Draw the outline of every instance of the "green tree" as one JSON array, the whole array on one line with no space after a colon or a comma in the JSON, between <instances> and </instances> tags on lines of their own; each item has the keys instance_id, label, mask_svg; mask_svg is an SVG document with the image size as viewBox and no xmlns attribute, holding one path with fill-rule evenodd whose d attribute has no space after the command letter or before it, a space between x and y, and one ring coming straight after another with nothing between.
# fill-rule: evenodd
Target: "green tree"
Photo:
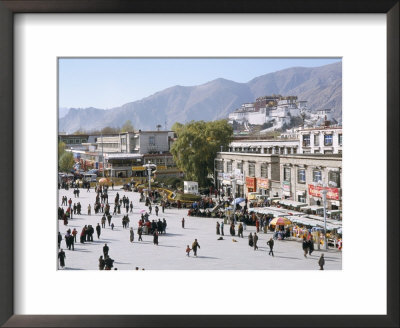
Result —
<instances>
[{"instance_id":1,"label":"green tree","mask_svg":"<svg viewBox=\"0 0 400 328\"><path fill-rule=\"evenodd\" d=\"M127 120L123 125L120 130L120 132L134 132L134 128L131 121L129 120Z\"/></svg>"},{"instance_id":2,"label":"green tree","mask_svg":"<svg viewBox=\"0 0 400 328\"><path fill-rule=\"evenodd\" d=\"M59 171L62 172L68 172L73 168L74 162L73 154L70 152L64 152L61 156L59 160Z\"/></svg>"},{"instance_id":3,"label":"green tree","mask_svg":"<svg viewBox=\"0 0 400 328\"><path fill-rule=\"evenodd\" d=\"M185 174L186 178L199 182L200 186L207 186L207 175L213 173L215 157L221 146L227 147L231 141L233 136L233 130L226 120L220 120L218 121L205 122L203 121L192 121L184 125L175 123L173 129L177 135L177 139L173 144L171 148L171 152L177 165Z\"/></svg>"},{"instance_id":4,"label":"green tree","mask_svg":"<svg viewBox=\"0 0 400 328\"><path fill-rule=\"evenodd\" d=\"M65 151L66 145L64 142L60 141L58 144L58 158L60 159L62 155L63 155Z\"/></svg>"}]
</instances>

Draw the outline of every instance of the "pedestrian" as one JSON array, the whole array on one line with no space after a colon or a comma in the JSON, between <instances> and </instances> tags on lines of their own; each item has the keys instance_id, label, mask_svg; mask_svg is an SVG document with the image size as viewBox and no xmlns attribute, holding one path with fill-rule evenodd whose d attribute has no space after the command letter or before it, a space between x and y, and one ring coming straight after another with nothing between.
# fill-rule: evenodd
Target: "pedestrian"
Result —
<instances>
[{"instance_id":1,"label":"pedestrian","mask_svg":"<svg viewBox=\"0 0 400 328\"><path fill-rule=\"evenodd\" d=\"M114 225L114 223L111 223L111 228L113 231Z\"/></svg>"},{"instance_id":2,"label":"pedestrian","mask_svg":"<svg viewBox=\"0 0 400 328\"><path fill-rule=\"evenodd\" d=\"M130 211L132 214L133 210L133 204L131 200L130 205Z\"/></svg>"},{"instance_id":3,"label":"pedestrian","mask_svg":"<svg viewBox=\"0 0 400 328\"><path fill-rule=\"evenodd\" d=\"M238 236L242 238L243 238L243 224L241 223L239 223L238 230Z\"/></svg>"},{"instance_id":4,"label":"pedestrian","mask_svg":"<svg viewBox=\"0 0 400 328\"><path fill-rule=\"evenodd\" d=\"M311 234L309 241L308 240L309 255L311 255L314 250L314 242L313 237Z\"/></svg>"},{"instance_id":5,"label":"pedestrian","mask_svg":"<svg viewBox=\"0 0 400 328\"><path fill-rule=\"evenodd\" d=\"M113 262L115 261L108 256L106 256L105 259L105 270L111 270L111 269L113 266Z\"/></svg>"},{"instance_id":6,"label":"pedestrian","mask_svg":"<svg viewBox=\"0 0 400 328\"><path fill-rule=\"evenodd\" d=\"M130 242L132 243L134 240L134 232L132 226L130 229Z\"/></svg>"},{"instance_id":7,"label":"pedestrian","mask_svg":"<svg viewBox=\"0 0 400 328\"><path fill-rule=\"evenodd\" d=\"M156 229L153 234L153 244L158 246L158 233Z\"/></svg>"},{"instance_id":8,"label":"pedestrian","mask_svg":"<svg viewBox=\"0 0 400 328\"><path fill-rule=\"evenodd\" d=\"M64 251L62 250L64 249L60 249L60 252L58 253L58 257L60 264L61 268L64 268L65 264L65 260L66 256Z\"/></svg>"},{"instance_id":9,"label":"pedestrian","mask_svg":"<svg viewBox=\"0 0 400 328\"><path fill-rule=\"evenodd\" d=\"M60 248L61 242L62 240L62 236L60 232L58 232L58 248Z\"/></svg>"},{"instance_id":10,"label":"pedestrian","mask_svg":"<svg viewBox=\"0 0 400 328\"><path fill-rule=\"evenodd\" d=\"M318 262L319 266L320 266L320 270L324 270L323 267L325 263L324 256L324 254L322 253Z\"/></svg>"},{"instance_id":11,"label":"pedestrian","mask_svg":"<svg viewBox=\"0 0 400 328\"><path fill-rule=\"evenodd\" d=\"M97 224L96 229L98 240L100 237L101 232L101 228L98 222Z\"/></svg>"},{"instance_id":12,"label":"pedestrian","mask_svg":"<svg viewBox=\"0 0 400 328\"><path fill-rule=\"evenodd\" d=\"M194 256L197 257L197 249L198 247L200 250L200 246L196 238L195 240L192 244L192 249L194 253Z\"/></svg>"},{"instance_id":13,"label":"pedestrian","mask_svg":"<svg viewBox=\"0 0 400 328\"><path fill-rule=\"evenodd\" d=\"M101 219L101 227L104 228L105 228L105 225L106 219L104 214Z\"/></svg>"},{"instance_id":14,"label":"pedestrian","mask_svg":"<svg viewBox=\"0 0 400 328\"><path fill-rule=\"evenodd\" d=\"M258 239L258 237L255 231L253 238L254 248L254 250L258 249L257 243Z\"/></svg>"},{"instance_id":15,"label":"pedestrian","mask_svg":"<svg viewBox=\"0 0 400 328\"><path fill-rule=\"evenodd\" d=\"M74 242L76 243L76 236L78 232L78 231L74 228L72 232L72 234L74 238Z\"/></svg>"},{"instance_id":16,"label":"pedestrian","mask_svg":"<svg viewBox=\"0 0 400 328\"><path fill-rule=\"evenodd\" d=\"M104 270L105 264L105 259L104 261L103 256L100 256L99 261L99 270Z\"/></svg>"},{"instance_id":17,"label":"pedestrian","mask_svg":"<svg viewBox=\"0 0 400 328\"><path fill-rule=\"evenodd\" d=\"M91 215L91 206L89 203L88 208L88 215Z\"/></svg>"},{"instance_id":18,"label":"pedestrian","mask_svg":"<svg viewBox=\"0 0 400 328\"><path fill-rule=\"evenodd\" d=\"M308 243L305 236L303 238L302 246L304 253L304 257L307 258L308 248Z\"/></svg>"},{"instance_id":19,"label":"pedestrian","mask_svg":"<svg viewBox=\"0 0 400 328\"><path fill-rule=\"evenodd\" d=\"M269 241L267 243L270 249L270 251L268 255L271 255L271 252L273 257L274 255L273 250L274 242L272 238L272 236Z\"/></svg>"},{"instance_id":20,"label":"pedestrian","mask_svg":"<svg viewBox=\"0 0 400 328\"><path fill-rule=\"evenodd\" d=\"M140 226L138 226L138 231L137 231L139 238L138 236L138 241L142 241L142 227Z\"/></svg>"},{"instance_id":21,"label":"pedestrian","mask_svg":"<svg viewBox=\"0 0 400 328\"><path fill-rule=\"evenodd\" d=\"M251 231L248 237L248 243L250 247L253 247L253 237Z\"/></svg>"},{"instance_id":22,"label":"pedestrian","mask_svg":"<svg viewBox=\"0 0 400 328\"><path fill-rule=\"evenodd\" d=\"M220 226L221 231L221 235L224 236L224 223L222 220Z\"/></svg>"},{"instance_id":23,"label":"pedestrian","mask_svg":"<svg viewBox=\"0 0 400 328\"><path fill-rule=\"evenodd\" d=\"M156 204L155 209L156 216L158 216L159 209L157 205Z\"/></svg>"},{"instance_id":24,"label":"pedestrian","mask_svg":"<svg viewBox=\"0 0 400 328\"><path fill-rule=\"evenodd\" d=\"M186 227L185 226L185 220L186 219L182 218L182 228Z\"/></svg>"},{"instance_id":25,"label":"pedestrian","mask_svg":"<svg viewBox=\"0 0 400 328\"><path fill-rule=\"evenodd\" d=\"M109 249L109 248L106 243L103 248L103 253L105 259L108 255Z\"/></svg>"},{"instance_id":26,"label":"pedestrian","mask_svg":"<svg viewBox=\"0 0 400 328\"><path fill-rule=\"evenodd\" d=\"M189 246L190 245L187 245L186 252L186 253L189 258L191 249Z\"/></svg>"},{"instance_id":27,"label":"pedestrian","mask_svg":"<svg viewBox=\"0 0 400 328\"><path fill-rule=\"evenodd\" d=\"M216 234L219 235L220 235L220 225L218 221L217 220L216 227Z\"/></svg>"}]
</instances>

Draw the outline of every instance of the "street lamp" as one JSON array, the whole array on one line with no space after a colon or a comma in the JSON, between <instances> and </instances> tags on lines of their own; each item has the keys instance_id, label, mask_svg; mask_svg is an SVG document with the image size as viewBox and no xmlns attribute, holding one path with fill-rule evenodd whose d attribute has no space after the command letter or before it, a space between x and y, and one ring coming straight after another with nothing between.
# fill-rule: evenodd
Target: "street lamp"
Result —
<instances>
[{"instance_id":1,"label":"street lamp","mask_svg":"<svg viewBox=\"0 0 400 328\"><path fill-rule=\"evenodd\" d=\"M151 186L151 173L153 168L156 169L156 165L151 163L152 162L148 161L148 164L144 164L143 167L145 167L147 169L148 175L148 185L149 183L148 189L148 193L150 196Z\"/></svg>"}]
</instances>

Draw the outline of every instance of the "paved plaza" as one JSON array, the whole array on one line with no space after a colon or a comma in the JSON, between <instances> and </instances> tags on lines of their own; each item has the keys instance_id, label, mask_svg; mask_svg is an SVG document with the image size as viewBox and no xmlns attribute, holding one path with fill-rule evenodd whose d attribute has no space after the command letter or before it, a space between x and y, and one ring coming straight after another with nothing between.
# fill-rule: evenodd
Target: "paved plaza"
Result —
<instances>
[{"instance_id":1,"label":"paved plaza","mask_svg":"<svg viewBox=\"0 0 400 328\"><path fill-rule=\"evenodd\" d=\"M66 227L59 219L59 229L63 238L61 245L66 254L66 265L64 270L98 270L98 258L103 254L102 249L104 243L108 243L110 257L115 260L114 267L120 270L133 270L137 267L147 270L296 270L319 270L318 262L321 252L325 252L325 270L342 270L342 253L336 250L322 251L315 250L311 256L304 257L301 242L276 239L274 249L275 257L268 256L269 248L266 242L272 237L272 233L259 233L258 250L254 251L248 244L247 236L257 229L253 226L248 226L244 233L244 238L229 235L229 226L225 225L225 233L224 240L216 240L220 237L216 233L216 218L191 217L187 215L187 209L167 209L162 213L161 206L158 218L153 211L148 220L165 218L167 222L167 234L159 236L159 246L153 245L153 236L142 234L143 241L138 241L137 229L142 210L148 210L144 203L139 201L140 194L136 192L125 192L117 186L113 190L109 189L110 212L113 212L115 195L118 191L121 199L124 195L134 202L133 213L129 213L130 225L134 230L135 235L134 242L130 242L129 228L122 228L122 217L127 213L121 206L121 214L113 215L112 220L115 226L113 231L106 222L106 228L101 230L100 240L94 232L94 242L79 243L79 236L84 225L91 225L95 228L97 223L101 223L102 213L94 214L95 192L93 187L88 193L85 189L80 189L80 198L74 198L73 189L65 190L59 189L59 204L61 204L61 197L66 196L74 203L80 202L82 206L82 215L74 215ZM74 251L66 249L64 236L68 228L78 230L77 240ZM188 258L185 251L187 245L191 246L196 237L200 245L197 257L193 257L193 251ZM90 202L92 209L92 214L87 216L87 207ZM181 219L185 218L185 228L181 228Z\"/></svg>"}]
</instances>

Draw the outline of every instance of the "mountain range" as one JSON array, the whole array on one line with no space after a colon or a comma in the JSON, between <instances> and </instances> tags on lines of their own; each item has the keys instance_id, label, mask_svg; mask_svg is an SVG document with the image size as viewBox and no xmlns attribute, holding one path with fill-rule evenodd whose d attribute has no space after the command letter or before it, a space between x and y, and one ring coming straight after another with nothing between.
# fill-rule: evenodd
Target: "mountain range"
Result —
<instances>
[{"instance_id":1,"label":"mountain range","mask_svg":"<svg viewBox=\"0 0 400 328\"><path fill-rule=\"evenodd\" d=\"M87 131L97 130L107 126L114 127L121 127L125 121L130 119L135 129L154 130L158 124L170 128L176 122L184 123L194 120L203 120L207 121L227 118L229 113L240 107L244 103L254 102L257 97L274 94L279 94L283 96L295 95L300 100L308 101L308 108L313 110L329 108L333 110L335 119L341 120L342 110L342 66L341 61L333 64L313 68L295 67L263 75L255 78L246 83L239 83L221 78L196 86L181 86L177 85L158 92L148 97L107 110L96 108L72 108L68 110L62 109L62 113L59 117L59 132L72 133L80 129Z\"/></svg>"}]
</instances>

